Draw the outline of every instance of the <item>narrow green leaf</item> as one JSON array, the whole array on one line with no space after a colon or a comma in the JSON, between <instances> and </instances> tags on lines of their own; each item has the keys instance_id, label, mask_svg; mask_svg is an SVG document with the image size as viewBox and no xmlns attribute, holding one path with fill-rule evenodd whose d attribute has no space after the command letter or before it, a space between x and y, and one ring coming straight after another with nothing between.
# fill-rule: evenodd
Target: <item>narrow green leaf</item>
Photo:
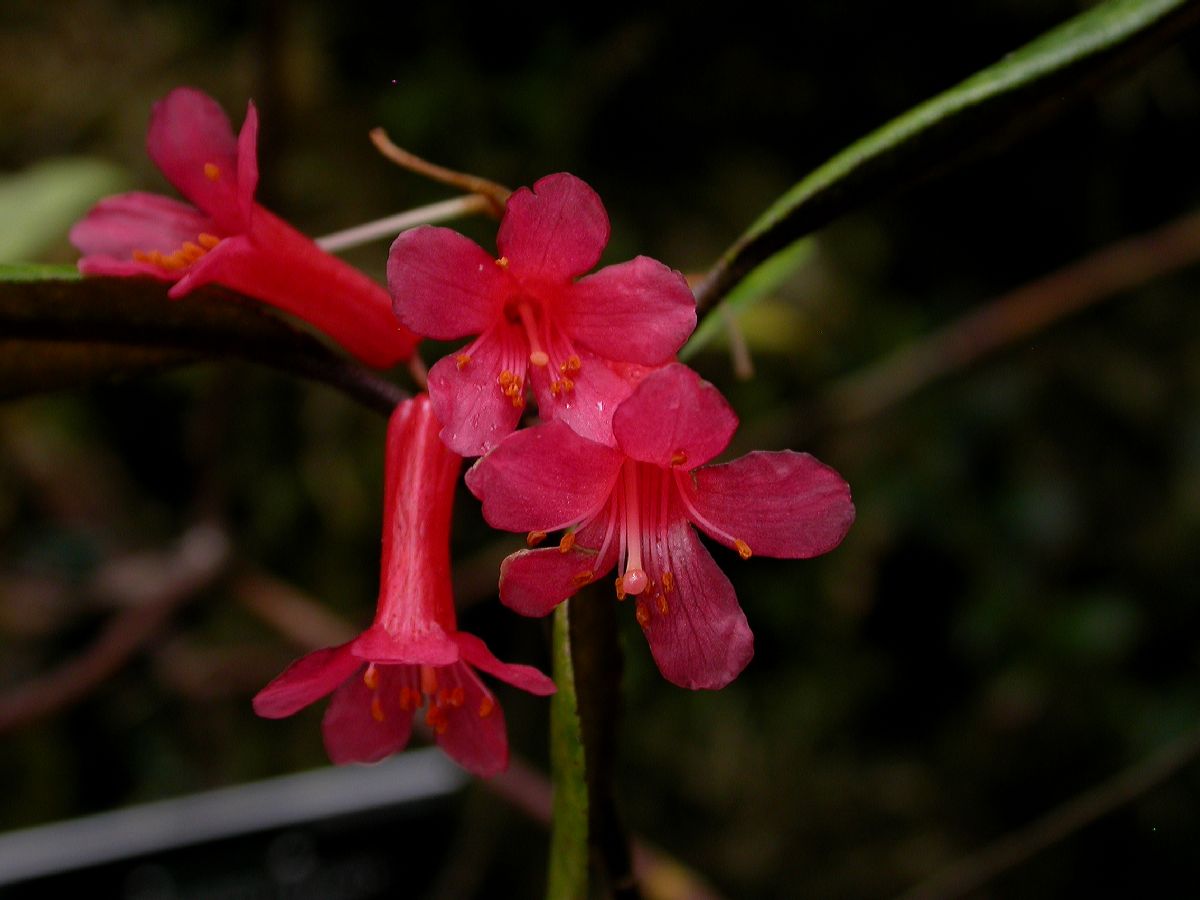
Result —
<instances>
[{"instance_id":1,"label":"narrow green leaf","mask_svg":"<svg viewBox=\"0 0 1200 900\"><path fill-rule=\"evenodd\" d=\"M81 276L76 266L33 263L0 263L0 282L12 281L16 282L54 280L80 280Z\"/></svg>"},{"instance_id":2,"label":"narrow green leaf","mask_svg":"<svg viewBox=\"0 0 1200 900\"><path fill-rule=\"evenodd\" d=\"M719 308L711 310L705 315L691 337L678 354L680 361L687 361L717 336L725 325L725 315L741 316L755 304L773 294L802 266L811 258L814 244L809 240L801 240L790 245L768 259L752 271L733 288Z\"/></svg>"},{"instance_id":3,"label":"narrow green leaf","mask_svg":"<svg viewBox=\"0 0 1200 900\"><path fill-rule=\"evenodd\" d=\"M553 668L557 691L551 699L550 752L554 798L547 895L550 900L584 900L588 894L588 796L584 745L578 707L570 640L570 608L572 600L559 605L554 614L553 637Z\"/></svg>"},{"instance_id":4,"label":"narrow green leaf","mask_svg":"<svg viewBox=\"0 0 1200 900\"><path fill-rule=\"evenodd\" d=\"M913 108L845 149L791 188L767 209L719 260L695 291L702 310L724 297L757 266L789 244L876 196L950 165L980 148L991 148L1061 109L1067 101L1094 87L1097 81L1149 55L1200 19L1200 4L1194 0L1108 0L1077 16L945 92Z\"/></svg>"}]
</instances>

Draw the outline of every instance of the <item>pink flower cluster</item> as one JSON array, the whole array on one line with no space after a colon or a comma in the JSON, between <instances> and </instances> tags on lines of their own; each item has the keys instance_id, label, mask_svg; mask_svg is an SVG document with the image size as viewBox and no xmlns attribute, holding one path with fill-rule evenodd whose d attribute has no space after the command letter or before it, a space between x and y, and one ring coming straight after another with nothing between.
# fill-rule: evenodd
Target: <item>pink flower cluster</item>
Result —
<instances>
[{"instance_id":1,"label":"pink flower cluster","mask_svg":"<svg viewBox=\"0 0 1200 900\"><path fill-rule=\"evenodd\" d=\"M630 604L662 674L686 688L721 688L741 673L753 654L753 636L731 585L692 527L739 554L808 559L838 546L855 518L848 485L835 471L803 452L757 452L714 466L736 431L737 418L718 390L674 358L696 325L695 299L681 274L645 256L590 272L609 241L609 220L596 192L571 174L551 175L511 195L498 231L496 256L447 228L422 226L398 235L388 256L388 292L337 260L254 202L256 113L252 104L238 139L215 101L192 89L177 89L154 108L148 143L152 158L195 207L141 193L102 201L72 232L85 274L147 276L175 281L171 297L213 281L279 306L311 324L368 364L385 367L410 356L420 339L474 339L429 370L428 392L398 406L388 426L381 586L374 623L355 640L299 659L253 699L258 714L277 719L332 694L322 725L326 747L334 762L375 761L406 746L418 709L440 746L468 770L485 776L503 770L509 756L503 716L480 671L540 696L554 691L552 680L529 666L502 663L476 637L457 630L450 578L449 537L452 505L463 456L480 457L464 479L492 527L526 533L530 548L510 555L500 567L499 599L521 615L540 616L615 568L615 597ZM533 399L540 423L517 430ZM556 545L535 549L552 532L563 532Z\"/></svg>"},{"instance_id":2,"label":"pink flower cluster","mask_svg":"<svg viewBox=\"0 0 1200 900\"><path fill-rule=\"evenodd\" d=\"M704 466L728 446L738 420L718 390L673 358L696 324L694 299L682 275L645 256L577 278L596 264L610 235L607 217L596 193L579 179L564 172L513 193L499 229L496 258L448 228L420 227L399 235L391 250L387 275L397 317L417 334L440 339L479 335L470 345L438 362L430 371L429 389L446 444L463 456L483 455L466 475L467 486L482 501L484 518L495 528L526 533L532 547L557 530L564 532L557 547L519 551L503 561L500 579L501 601L523 615L542 616L578 590L616 567L615 594L631 602L663 676L687 688L721 688L738 675L753 656L753 637L728 579L697 538L692 523L745 558L752 554L807 559L837 547L855 518L849 488L836 472L805 453L755 453L724 465ZM542 424L514 432L526 403L526 381L531 382Z\"/></svg>"}]
</instances>

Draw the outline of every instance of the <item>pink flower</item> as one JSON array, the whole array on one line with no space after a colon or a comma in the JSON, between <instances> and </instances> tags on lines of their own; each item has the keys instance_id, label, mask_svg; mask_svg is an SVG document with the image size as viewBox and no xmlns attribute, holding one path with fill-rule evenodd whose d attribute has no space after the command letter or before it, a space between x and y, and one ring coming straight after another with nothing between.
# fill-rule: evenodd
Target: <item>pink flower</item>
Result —
<instances>
[{"instance_id":1,"label":"pink flower","mask_svg":"<svg viewBox=\"0 0 1200 900\"><path fill-rule=\"evenodd\" d=\"M255 712L267 718L286 717L330 693L334 694L323 720L323 736L330 758L336 763L377 761L407 745L415 711L425 706L425 721L434 731L438 744L464 768L484 777L506 769L508 750L504 718L496 699L476 674L476 668L539 696L555 692L554 682L532 667L500 662L479 638L457 630L450 578L449 539L452 501L462 459L446 450L436 434L440 428L426 394L397 406L388 427L381 587L374 624L352 642L309 654L293 664L254 697Z\"/></svg>"},{"instance_id":2,"label":"pink flower","mask_svg":"<svg viewBox=\"0 0 1200 900\"><path fill-rule=\"evenodd\" d=\"M445 424L441 438L456 452L468 457L486 452L514 429L524 408L527 376L532 383L542 419L559 418L584 437L611 445L611 410L630 391L627 383L611 371L605 360L655 365L668 361L695 327L695 301L681 274L643 256L574 280L596 264L609 238L609 222L598 195L580 179L562 172L512 193L497 237L498 259L453 230L425 225L400 234L392 246L388 264L388 280L397 317L416 333L444 341L477 333L476 341L434 365L429 374L429 387L438 416Z\"/></svg>"},{"instance_id":3,"label":"pink flower","mask_svg":"<svg viewBox=\"0 0 1200 900\"><path fill-rule=\"evenodd\" d=\"M135 192L103 199L70 231L70 240L84 255L78 266L86 275L145 276L176 282L168 296L177 299L203 284L216 283L276 306L316 327L365 363L383 368L409 358L419 338L396 323L387 291L358 270L318 248L315 243L254 201L258 177L256 154L258 114L251 102L239 136L235 139L228 118L214 100L196 89L178 87L153 107L147 141L148 154L176 188L196 206L149 193Z\"/></svg>"},{"instance_id":4,"label":"pink flower","mask_svg":"<svg viewBox=\"0 0 1200 900\"><path fill-rule=\"evenodd\" d=\"M617 566L616 597L634 596L636 615L662 674L671 682L687 688L721 688L738 675L753 655L753 638L732 587L688 523L747 558L753 553L785 558L808 558L828 552L840 543L855 518L848 486L836 472L805 453L755 452L723 465L701 466L727 447L738 420L718 391L685 366L673 364L647 375L613 414L615 448L582 439L559 421L516 432L467 472L467 486L482 500L484 518L496 528L530 532L530 544L541 542L548 532L567 529L557 548L519 551L503 561L500 578L501 601L522 615L542 616L573 592Z\"/></svg>"}]
</instances>

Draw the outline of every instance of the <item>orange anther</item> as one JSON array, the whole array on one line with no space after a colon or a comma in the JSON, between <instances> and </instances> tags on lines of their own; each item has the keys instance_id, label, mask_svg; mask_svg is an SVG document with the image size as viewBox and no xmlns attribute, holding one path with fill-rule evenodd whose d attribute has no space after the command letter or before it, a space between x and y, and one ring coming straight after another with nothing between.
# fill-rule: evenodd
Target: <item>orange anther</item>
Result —
<instances>
[{"instance_id":1,"label":"orange anther","mask_svg":"<svg viewBox=\"0 0 1200 900\"><path fill-rule=\"evenodd\" d=\"M381 723L385 720L385 716L379 696L376 694L372 699L370 706L370 712L372 717L377 723Z\"/></svg>"},{"instance_id":2,"label":"orange anther","mask_svg":"<svg viewBox=\"0 0 1200 900\"><path fill-rule=\"evenodd\" d=\"M455 688L450 692L449 701L449 705L455 708L458 708L462 706L465 700L465 690L460 686Z\"/></svg>"},{"instance_id":3,"label":"orange anther","mask_svg":"<svg viewBox=\"0 0 1200 900\"><path fill-rule=\"evenodd\" d=\"M408 712L420 705L420 695L408 686L404 686L400 690L399 703L401 710Z\"/></svg>"},{"instance_id":4,"label":"orange anther","mask_svg":"<svg viewBox=\"0 0 1200 900\"><path fill-rule=\"evenodd\" d=\"M637 621L641 627L645 628L649 625L651 617L649 610L645 602L639 600L636 605L636 617Z\"/></svg>"},{"instance_id":5,"label":"orange anther","mask_svg":"<svg viewBox=\"0 0 1200 900\"><path fill-rule=\"evenodd\" d=\"M569 378L563 378L561 382L562 390L565 392L569 392L574 390L575 384L573 380Z\"/></svg>"},{"instance_id":6,"label":"orange anther","mask_svg":"<svg viewBox=\"0 0 1200 900\"><path fill-rule=\"evenodd\" d=\"M671 572L667 571L662 574L661 578L664 593L668 594L672 592L674 588L674 578Z\"/></svg>"},{"instance_id":7,"label":"orange anther","mask_svg":"<svg viewBox=\"0 0 1200 900\"><path fill-rule=\"evenodd\" d=\"M493 712L495 704L494 700L491 696L485 695L481 701L478 710L478 714L480 718L486 718Z\"/></svg>"},{"instance_id":8,"label":"orange anther","mask_svg":"<svg viewBox=\"0 0 1200 900\"><path fill-rule=\"evenodd\" d=\"M619 601L623 601L627 595L624 589L623 576L618 576L615 580L615 587L617 599Z\"/></svg>"},{"instance_id":9,"label":"orange anther","mask_svg":"<svg viewBox=\"0 0 1200 900\"><path fill-rule=\"evenodd\" d=\"M132 257L134 261L151 264L153 261L151 254L139 249L135 249L132 253Z\"/></svg>"},{"instance_id":10,"label":"orange anther","mask_svg":"<svg viewBox=\"0 0 1200 900\"><path fill-rule=\"evenodd\" d=\"M188 262L193 262L204 256L206 251L196 244L190 241L186 241L181 247L179 251Z\"/></svg>"},{"instance_id":11,"label":"orange anther","mask_svg":"<svg viewBox=\"0 0 1200 900\"><path fill-rule=\"evenodd\" d=\"M740 556L743 560L751 558L752 553L751 549L747 543L740 539L735 539L734 544L735 548Z\"/></svg>"},{"instance_id":12,"label":"orange anther","mask_svg":"<svg viewBox=\"0 0 1200 900\"><path fill-rule=\"evenodd\" d=\"M364 672L363 681L367 688L374 691L378 689L380 680L378 671L374 663L369 664Z\"/></svg>"},{"instance_id":13,"label":"orange anther","mask_svg":"<svg viewBox=\"0 0 1200 900\"><path fill-rule=\"evenodd\" d=\"M654 597L659 613L662 615L666 615L669 610L669 605L663 593L659 593Z\"/></svg>"},{"instance_id":14,"label":"orange anther","mask_svg":"<svg viewBox=\"0 0 1200 900\"><path fill-rule=\"evenodd\" d=\"M523 396L518 395L511 398L511 402L513 407L519 409L523 408L525 405L525 400Z\"/></svg>"},{"instance_id":15,"label":"orange anther","mask_svg":"<svg viewBox=\"0 0 1200 900\"><path fill-rule=\"evenodd\" d=\"M560 365L560 373L567 375L572 375L578 373L581 369L581 359L576 355L572 354L565 362Z\"/></svg>"},{"instance_id":16,"label":"orange anther","mask_svg":"<svg viewBox=\"0 0 1200 900\"><path fill-rule=\"evenodd\" d=\"M536 547L546 539L547 533L543 531L532 531L527 534L526 540L528 547Z\"/></svg>"},{"instance_id":17,"label":"orange anther","mask_svg":"<svg viewBox=\"0 0 1200 900\"><path fill-rule=\"evenodd\" d=\"M221 169L214 163L209 162L204 164L203 169L203 173L208 180L215 182L221 177Z\"/></svg>"},{"instance_id":18,"label":"orange anther","mask_svg":"<svg viewBox=\"0 0 1200 900\"><path fill-rule=\"evenodd\" d=\"M682 449L678 449L672 454L671 463L673 466L684 465L687 461L687 457L686 452Z\"/></svg>"},{"instance_id":19,"label":"orange anther","mask_svg":"<svg viewBox=\"0 0 1200 900\"><path fill-rule=\"evenodd\" d=\"M501 268L506 269L509 264L508 258L503 256L495 259L495 264Z\"/></svg>"},{"instance_id":20,"label":"orange anther","mask_svg":"<svg viewBox=\"0 0 1200 900\"><path fill-rule=\"evenodd\" d=\"M207 250L213 249L220 243L221 239L210 233L199 233L197 240L198 244L203 248Z\"/></svg>"},{"instance_id":21,"label":"orange anther","mask_svg":"<svg viewBox=\"0 0 1200 900\"><path fill-rule=\"evenodd\" d=\"M572 577L572 582L574 586L581 587L591 582L594 578L594 573L591 569L578 572Z\"/></svg>"},{"instance_id":22,"label":"orange anther","mask_svg":"<svg viewBox=\"0 0 1200 900\"><path fill-rule=\"evenodd\" d=\"M573 548L575 541L575 531L567 531L560 540L559 545L558 544L560 553L567 553Z\"/></svg>"},{"instance_id":23,"label":"orange anther","mask_svg":"<svg viewBox=\"0 0 1200 900\"><path fill-rule=\"evenodd\" d=\"M420 669L421 692L430 697L434 696L438 688L438 681L435 669L429 666L422 665Z\"/></svg>"},{"instance_id":24,"label":"orange anther","mask_svg":"<svg viewBox=\"0 0 1200 900\"><path fill-rule=\"evenodd\" d=\"M461 371L471 360L470 355L466 353L460 353L455 356L457 370Z\"/></svg>"},{"instance_id":25,"label":"orange anther","mask_svg":"<svg viewBox=\"0 0 1200 900\"><path fill-rule=\"evenodd\" d=\"M498 381L501 386L505 388L517 381L516 375L507 369L501 372L498 377Z\"/></svg>"}]
</instances>

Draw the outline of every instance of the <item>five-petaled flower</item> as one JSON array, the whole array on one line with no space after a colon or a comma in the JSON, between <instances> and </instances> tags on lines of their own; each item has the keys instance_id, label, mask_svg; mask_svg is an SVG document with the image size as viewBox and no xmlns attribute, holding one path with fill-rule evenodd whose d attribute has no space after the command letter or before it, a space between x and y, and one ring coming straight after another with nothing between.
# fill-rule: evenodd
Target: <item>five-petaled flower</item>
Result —
<instances>
[{"instance_id":1,"label":"five-petaled flower","mask_svg":"<svg viewBox=\"0 0 1200 900\"><path fill-rule=\"evenodd\" d=\"M463 767L480 776L494 775L507 767L508 749L504 718L495 698L476 674L475 668L537 695L554 693L554 682L532 667L500 662L479 638L457 630L450 580L449 543L452 500L462 459L448 451L437 437L440 427L426 394L397 406L388 427L381 587L374 624L356 639L337 647L319 650L295 662L254 698L254 709L268 719L287 716L332 692L332 698L323 720L323 736L330 758L337 763L376 761L405 747L410 736L414 711L425 705L425 719L440 746Z\"/></svg>"},{"instance_id":2,"label":"five-petaled flower","mask_svg":"<svg viewBox=\"0 0 1200 900\"><path fill-rule=\"evenodd\" d=\"M515 432L467 473L467 486L482 500L484 518L496 528L529 532L531 546L543 541L549 531L566 530L557 547L517 551L501 564L500 600L520 614L542 616L575 591L617 566L617 599L633 596L637 616L662 674L672 683L689 688L721 688L738 675L753 655L753 637L730 584L688 523L747 558L753 553L784 558L810 558L838 546L855 518L849 488L837 472L805 453L756 451L727 464L702 466L726 448L738 421L719 391L684 366L673 363L646 376L616 410L611 421L616 448L583 439L558 421Z\"/></svg>"},{"instance_id":3,"label":"five-petaled flower","mask_svg":"<svg viewBox=\"0 0 1200 900\"><path fill-rule=\"evenodd\" d=\"M526 379L531 381L542 419L560 419L585 438L611 445L612 408L629 393L629 384L610 369L607 360L657 366L670 359L695 326L695 301L681 274L650 258L640 257L574 280L596 264L609 238L609 220L597 194L579 178L565 173L547 176L510 196L497 237L498 259L453 230L425 225L400 234L392 246L388 263L388 281L397 315L407 327L426 337L449 340L475 334L477 340L431 367L428 384L438 417L445 423L441 438L456 452L469 457L488 451L515 428L524 407Z\"/></svg>"},{"instance_id":4,"label":"five-petaled flower","mask_svg":"<svg viewBox=\"0 0 1200 900\"><path fill-rule=\"evenodd\" d=\"M388 291L361 272L317 247L314 242L254 201L258 177L256 154L258 117L252 102L237 139L227 117L215 100L193 88L176 88L153 107L147 141L148 154L176 188L196 206L145 192L126 193L101 201L71 230L70 239L84 255L78 267L87 275L147 276L175 282L168 295L177 299L203 284L216 283L269 303L311 324L368 365L384 368L409 358L419 338L395 322Z\"/></svg>"}]
</instances>

